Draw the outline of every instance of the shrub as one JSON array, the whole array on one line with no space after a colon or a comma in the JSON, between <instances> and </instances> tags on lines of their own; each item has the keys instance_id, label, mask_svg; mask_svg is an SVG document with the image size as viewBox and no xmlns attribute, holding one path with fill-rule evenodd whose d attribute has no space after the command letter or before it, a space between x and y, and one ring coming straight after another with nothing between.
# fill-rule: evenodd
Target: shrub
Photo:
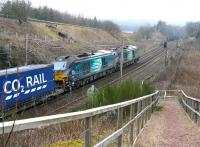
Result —
<instances>
[{"instance_id":1,"label":"shrub","mask_svg":"<svg viewBox=\"0 0 200 147\"><path fill-rule=\"evenodd\" d=\"M154 90L154 89L151 84L147 83L144 83L143 86L140 87L140 82L135 80L128 80L130 81L125 81L121 83L109 86L104 87L99 89L96 93L88 95L87 102L87 107L90 108L97 107L105 105L113 104L128 100L136 98L152 93Z\"/></svg>"}]
</instances>

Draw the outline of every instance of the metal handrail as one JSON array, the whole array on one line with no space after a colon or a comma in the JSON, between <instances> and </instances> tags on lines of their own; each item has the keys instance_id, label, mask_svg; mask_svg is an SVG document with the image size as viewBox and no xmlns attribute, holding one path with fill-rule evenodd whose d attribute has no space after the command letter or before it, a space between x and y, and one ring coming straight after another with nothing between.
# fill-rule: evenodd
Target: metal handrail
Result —
<instances>
[{"instance_id":1,"label":"metal handrail","mask_svg":"<svg viewBox=\"0 0 200 147\"><path fill-rule=\"evenodd\" d=\"M182 99L183 104L189 108L189 109L195 113L200 117L200 113L190 106Z\"/></svg>"},{"instance_id":2,"label":"metal handrail","mask_svg":"<svg viewBox=\"0 0 200 147\"><path fill-rule=\"evenodd\" d=\"M4 133L9 133L11 130L14 123L14 127L13 132L17 131L29 129L37 128L54 124L58 124L58 123L71 121L75 120L82 119L94 116L100 114L110 111L119 109L133 104L146 99L153 96L157 95L160 92L156 91L155 93L148 95L135 99L119 103L105 106L100 107L87 110L83 111L69 113L54 115L39 117L27 119L12 121L0 123L0 133L1 135L4 129Z\"/></svg>"},{"instance_id":3,"label":"metal handrail","mask_svg":"<svg viewBox=\"0 0 200 147\"><path fill-rule=\"evenodd\" d=\"M103 147L109 144L114 140L116 139L126 131L130 126L131 125L139 118L149 109L157 102L158 98L158 96L155 101L154 101L149 105L145 108L131 120L125 125L121 128L119 129L109 136L94 146L95 147Z\"/></svg>"},{"instance_id":4,"label":"metal handrail","mask_svg":"<svg viewBox=\"0 0 200 147\"><path fill-rule=\"evenodd\" d=\"M179 91L183 94L183 98L182 96L181 101L183 105L183 107L186 112L192 121L193 121L198 124L200 124L200 99L199 99L192 97L189 96L185 94L186 93L182 90Z\"/></svg>"},{"instance_id":5,"label":"metal handrail","mask_svg":"<svg viewBox=\"0 0 200 147\"><path fill-rule=\"evenodd\" d=\"M178 90L181 92L182 92L182 94L186 97L184 98L190 99L194 101L200 102L200 99L199 99L192 97L189 96L185 94L186 93L182 90Z\"/></svg>"}]
</instances>

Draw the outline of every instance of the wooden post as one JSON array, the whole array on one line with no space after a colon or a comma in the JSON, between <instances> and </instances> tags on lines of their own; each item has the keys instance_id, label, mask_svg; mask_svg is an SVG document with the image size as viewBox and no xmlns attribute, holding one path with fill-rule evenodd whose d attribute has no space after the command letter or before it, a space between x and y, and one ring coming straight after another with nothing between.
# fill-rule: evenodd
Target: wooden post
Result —
<instances>
[{"instance_id":1,"label":"wooden post","mask_svg":"<svg viewBox=\"0 0 200 147\"><path fill-rule=\"evenodd\" d=\"M153 114L153 105L151 105L149 117L148 119L152 118L151 117L152 112ZM150 97L150 105L153 101L153 97Z\"/></svg>"},{"instance_id":2,"label":"wooden post","mask_svg":"<svg viewBox=\"0 0 200 147\"><path fill-rule=\"evenodd\" d=\"M28 35L29 37L28 33L26 33L25 38L25 65L29 64L28 63Z\"/></svg>"},{"instance_id":3,"label":"wooden post","mask_svg":"<svg viewBox=\"0 0 200 147\"><path fill-rule=\"evenodd\" d=\"M92 117L88 117L86 118L85 119L85 145L83 146L87 147L91 147L91 129L92 121Z\"/></svg>"},{"instance_id":4,"label":"wooden post","mask_svg":"<svg viewBox=\"0 0 200 147\"><path fill-rule=\"evenodd\" d=\"M198 101L195 101L194 104L194 108L197 112L198 110ZM198 123L198 116L195 112L194 117L194 122L197 123Z\"/></svg>"},{"instance_id":5,"label":"wooden post","mask_svg":"<svg viewBox=\"0 0 200 147\"><path fill-rule=\"evenodd\" d=\"M194 112L192 112L192 119L195 123L196 122L195 119L195 117L196 113ZM195 107L195 101L192 100L192 108L196 110Z\"/></svg>"},{"instance_id":6,"label":"wooden post","mask_svg":"<svg viewBox=\"0 0 200 147\"><path fill-rule=\"evenodd\" d=\"M131 124L130 128L129 141L129 145L132 145L133 143L133 128L134 124L135 123ZM130 122L134 117L134 108L133 103L130 107Z\"/></svg>"},{"instance_id":7,"label":"wooden post","mask_svg":"<svg viewBox=\"0 0 200 147\"><path fill-rule=\"evenodd\" d=\"M187 99L183 98L183 99L187 105ZM186 105L186 113L188 113L188 109Z\"/></svg>"},{"instance_id":8,"label":"wooden post","mask_svg":"<svg viewBox=\"0 0 200 147\"><path fill-rule=\"evenodd\" d=\"M154 96L151 96L151 104L154 100ZM153 113L154 109L153 110L154 105L152 105L151 110L152 110L151 115Z\"/></svg>"},{"instance_id":9,"label":"wooden post","mask_svg":"<svg viewBox=\"0 0 200 147\"><path fill-rule=\"evenodd\" d=\"M148 121L150 117L148 116L150 116L151 106L148 110L147 121ZM151 97L149 97L148 100L148 105L152 104L151 103Z\"/></svg>"},{"instance_id":10,"label":"wooden post","mask_svg":"<svg viewBox=\"0 0 200 147\"><path fill-rule=\"evenodd\" d=\"M145 127L144 126L144 114L145 116L144 112L141 116L141 122L142 120L141 124L141 128ZM141 109L142 111L144 108L144 100L142 100L141 103L142 104Z\"/></svg>"},{"instance_id":11,"label":"wooden post","mask_svg":"<svg viewBox=\"0 0 200 147\"><path fill-rule=\"evenodd\" d=\"M140 132L140 116L137 120L137 136ZM140 112L141 106L140 105L140 101L138 101L137 112L138 115Z\"/></svg>"},{"instance_id":12,"label":"wooden post","mask_svg":"<svg viewBox=\"0 0 200 147\"><path fill-rule=\"evenodd\" d=\"M197 125L200 126L200 116L197 116ZM198 102L197 105L197 111L200 112L200 102Z\"/></svg>"},{"instance_id":13,"label":"wooden post","mask_svg":"<svg viewBox=\"0 0 200 147\"><path fill-rule=\"evenodd\" d=\"M190 116L191 120L193 120L192 116L193 112L194 111L190 110ZM190 100L190 106L193 107L192 104L192 100Z\"/></svg>"},{"instance_id":14,"label":"wooden post","mask_svg":"<svg viewBox=\"0 0 200 147\"><path fill-rule=\"evenodd\" d=\"M120 129L122 127L123 123L123 108L119 108L118 111L117 124L117 129ZM116 146L121 147L122 147L122 136L121 134L118 138L118 145Z\"/></svg>"},{"instance_id":15,"label":"wooden post","mask_svg":"<svg viewBox=\"0 0 200 147\"><path fill-rule=\"evenodd\" d=\"M150 109L146 110L145 115L145 125L147 123L148 117L148 110ZM146 108L149 104L148 103L148 99L147 100L146 98L145 103Z\"/></svg>"}]
</instances>

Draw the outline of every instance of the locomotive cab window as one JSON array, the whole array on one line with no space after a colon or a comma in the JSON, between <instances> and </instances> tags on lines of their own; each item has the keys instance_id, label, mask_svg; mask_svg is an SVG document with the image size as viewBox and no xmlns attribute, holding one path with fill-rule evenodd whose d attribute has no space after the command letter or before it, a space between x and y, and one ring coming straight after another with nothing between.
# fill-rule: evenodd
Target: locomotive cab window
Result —
<instances>
[{"instance_id":1,"label":"locomotive cab window","mask_svg":"<svg viewBox=\"0 0 200 147\"><path fill-rule=\"evenodd\" d=\"M133 49L132 53L134 59L135 57L135 51Z\"/></svg>"},{"instance_id":2,"label":"locomotive cab window","mask_svg":"<svg viewBox=\"0 0 200 147\"><path fill-rule=\"evenodd\" d=\"M105 57L102 58L102 63L104 69L107 65L109 63L107 62Z\"/></svg>"},{"instance_id":3,"label":"locomotive cab window","mask_svg":"<svg viewBox=\"0 0 200 147\"><path fill-rule=\"evenodd\" d=\"M128 52L124 52L124 61L127 61L128 57Z\"/></svg>"},{"instance_id":4,"label":"locomotive cab window","mask_svg":"<svg viewBox=\"0 0 200 147\"><path fill-rule=\"evenodd\" d=\"M89 62L85 62L87 63L83 63L83 69L84 75L90 73L90 66Z\"/></svg>"},{"instance_id":5,"label":"locomotive cab window","mask_svg":"<svg viewBox=\"0 0 200 147\"><path fill-rule=\"evenodd\" d=\"M66 67L66 62L55 62L53 63L54 65L54 70L64 70L68 67Z\"/></svg>"}]
</instances>

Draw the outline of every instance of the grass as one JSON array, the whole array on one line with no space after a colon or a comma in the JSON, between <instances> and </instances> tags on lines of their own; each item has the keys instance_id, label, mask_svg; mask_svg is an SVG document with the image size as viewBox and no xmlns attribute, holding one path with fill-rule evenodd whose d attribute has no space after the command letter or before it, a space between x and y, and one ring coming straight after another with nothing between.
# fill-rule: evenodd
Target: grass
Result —
<instances>
[{"instance_id":1,"label":"grass","mask_svg":"<svg viewBox=\"0 0 200 147\"><path fill-rule=\"evenodd\" d=\"M46 27L45 23L42 23L32 22L33 25L37 27L35 28L38 28L38 31L41 32L42 32L47 35L53 38L54 39L59 39L59 37L57 33L58 32L56 32L52 30L47 27Z\"/></svg>"},{"instance_id":2,"label":"grass","mask_svg":"<svg viewBox=\"0 0 200 147\"><path fill-rule=\"evenodd\" d=\"M84 146L84 142L80 140L75 140L73 141L60 141L53 144L49 145L49 147L83 147Z\"/></svg>"},{"instance_id":3,"label":"grass","mask_svg":"<svg viewBox=\"0 0 200 147\"><path fill-rule=\"evenodd\" d=\"M64 25L59 25L56 27L60 30L79 30L77 31L82 30L84 29L78 26L72 26L68 25L70 26Z\"/></svg>"},{"instance_id":4,"label":"grass","mask_svg":"<svg viewBox=\"0 0 200 147\"><path fill-rule=\"evenodd\" d=\"M104 87L100 89L94 94L92 94L88 95L87 102L87 107L90 108L98 107L100 106L112 104L128 100L136 98L152 93L154 90L154 89L151 84L147 83L144 83L142 87L140 87L140 82L135 80L130 80L132 81L126 81L122 82L122 83Z\"/></svg>"}]
</instances>

